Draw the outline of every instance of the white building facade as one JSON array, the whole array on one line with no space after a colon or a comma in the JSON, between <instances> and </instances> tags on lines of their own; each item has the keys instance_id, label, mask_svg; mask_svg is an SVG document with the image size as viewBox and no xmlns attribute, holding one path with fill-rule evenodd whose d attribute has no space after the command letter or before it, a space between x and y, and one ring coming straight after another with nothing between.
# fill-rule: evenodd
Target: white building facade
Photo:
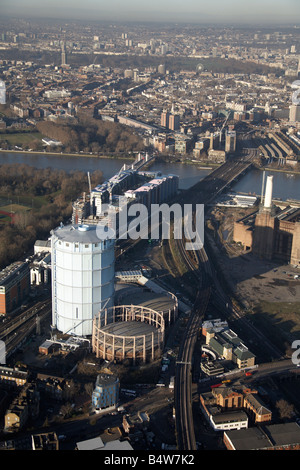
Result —
<instances>
[{"instance_id":1,"label":"white building facade","mask_svg":"<svg viewBox=\"0 0 300 470\"><path fill-rule=\"evenodd\" d=\"M114 248L115 242L113 230L101 228L89 225L70 225L57 228L51 232L52 256L52 326L59 331L80 336L92 336L92 320L98 312L113 305L114 295L114 263L115 259Z\"/></svg>"}]
</instances>

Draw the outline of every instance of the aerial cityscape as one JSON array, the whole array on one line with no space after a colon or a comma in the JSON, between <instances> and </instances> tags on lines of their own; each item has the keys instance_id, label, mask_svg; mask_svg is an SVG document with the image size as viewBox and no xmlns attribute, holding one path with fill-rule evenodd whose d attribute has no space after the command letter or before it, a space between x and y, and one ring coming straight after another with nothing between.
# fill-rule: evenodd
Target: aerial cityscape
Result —
<instances>
[{"instance_id":1,"label":"aerial cityscape","mask_svg":"<svg viewBox=\"0 0 300 470\"><path fill-rule=\"evenodd\" d=\"M293 1L255 2L247 9L234 1L226 10L215 0L207 7L188 0L185 8L167 0L143 7L133 0L104 7L91 0L82 5L76 2L34 2L26 9L20 0L4 1L0 29L0 450L105 450L106 464L197 464L201 451L300 450L300 38L299 5Z\"/></svg>"}]
</instances>

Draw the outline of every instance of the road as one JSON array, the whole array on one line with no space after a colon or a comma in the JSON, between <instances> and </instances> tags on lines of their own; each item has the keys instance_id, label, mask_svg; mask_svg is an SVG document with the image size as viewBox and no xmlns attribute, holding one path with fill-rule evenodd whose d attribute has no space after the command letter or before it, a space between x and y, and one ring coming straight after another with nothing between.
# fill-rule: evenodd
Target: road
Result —
<instances>
[{"instance_id":1,"label":"road","mask_svg":"<svg viewBox=\"0 0 300 470\"><path fill-rule=\"evenodd\" d=\"M296 365L292 363L291 359L284 359L282 360L275 361L268 363L259 364L250 370L252 371L252 376L246 378L244 370L236 370L218 377L210 377L203 379L199 381L198 390L199 392L203 392L209 390L212 385L219 383L224 380L238 381L241 379L248 381L245 383L250 384L261 379L268 377L292 373L295 374L300 374L300 369Z\"/></svg>"}]
</instances>

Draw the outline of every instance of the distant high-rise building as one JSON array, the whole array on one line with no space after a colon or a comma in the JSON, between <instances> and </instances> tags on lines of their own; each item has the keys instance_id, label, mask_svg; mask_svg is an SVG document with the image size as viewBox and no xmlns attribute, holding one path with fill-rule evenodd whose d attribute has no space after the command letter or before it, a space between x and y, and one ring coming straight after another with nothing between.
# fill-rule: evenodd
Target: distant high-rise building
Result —
<instances>
[{"instance_id":1,"label":"distant high-rise building","mask_svg":"<svg viewBox=\"0 0 300 470\"><path fill-rule=\"evenodd\" d=\"M64 66L67 64L66 53L65 49L65 45L63 42L61 50L61 65Z\"/></svg>"},{"instance_id":2,"label":"distant high-rise building","mask_svg":"<svg viewBox=\"0 0 300 470\"><path fill-rule=\"evenodd\" d=\"M6 87L4 82L2 81L0 81L0 104L6 104Z\"/></svg>"},{"instance_id":3,"label":"distant high-rise building","mask_svg":"<svg viewBox=\"0 0 300 470\"><path fill-rule=\"evenodd\" d=\"M300 56L298 62L297 75L299 79L300 77Z\"/></svg>"},{"instance_id":4,"label":"distant high-rise building","mask_svg":"<svg viewBox=\"0 0 300 470\"><path fill-rule=\"evenodd\" d=\"M156 41L153 39L151 39L149 45L150 43L151 51L154 52L156 48Z\"/></svg>"},{"instance_id":5,"label":"distant high-rise building","mask_svg":"<svg viewBox=\"0 0 300 470\"><path fill-rule=\"evenodd\" d=\"M293 103L290 107L289 120L291 122L300 122L300 105L294 104Z\"/></svg>"},{"instance_id":6,"label":"distant high-rise building","mask_svg":"<svg viewBox=\"0 0 300 470\"><path fill-rule=\"evenodd\" d=\"M161 126L164 127L168 128L169 126L169 112L163 112L161 115Z\"/></svg>"},{"instance_id":7,"label":"distant high-rise building","mask_svg":"<svg viewBox=\"0 0 300 470\"><path fill-rule=\"evenodd\" d=\"M234 131L228 131L226 132L225 143L225 151L229 153L235 152L236 148L236 132Z\"/></svg>"},{"instance_id":8,"label":"distant high-rise building","mask_svg":"<svg viewBox=\"0 0 300 470\"><path fill-rule=\"evenodd\" d=\"M166 72L166 68L165 64L160 64L158 67L158 72L159 74L163 74L163 76Z\"/></svg>"},{"instance_id":9,"label":"distant high-rise building","mask_svg":"<svg viewBox=\"0 0 300 470\"><path fill-rule=\"evenodd\" d=\"M172 113L169 117L169 129L173 130L178 130L180 127L180 119L179 115L173 114Z\"/></svg>"},{"instance_id":10,"label":"distant high-rise building","mask_svg":"<svg viewBox=\"0 0 300 470\"><path fill-rule=\"evenodd\" d=\"M162 44L164 45L161 45L160 52L161 50L161 55L165 55L168 51L168 46L166 44Z\"/></svg>"}]
</instances>

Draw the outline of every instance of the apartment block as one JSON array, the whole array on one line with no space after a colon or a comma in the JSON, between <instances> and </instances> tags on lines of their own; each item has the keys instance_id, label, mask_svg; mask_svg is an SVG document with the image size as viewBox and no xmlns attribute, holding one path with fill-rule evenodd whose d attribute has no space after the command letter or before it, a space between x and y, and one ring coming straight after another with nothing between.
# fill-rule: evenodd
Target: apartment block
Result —
<instances>
[{"instance_id":1,"label":"apartment block","mask_svg":"<svg viewBox=\"0 0 300 470\"><path fill-rule=\"evenodd\" d=\"M6 314L17 308L28 296L30 289L30 271L28 263L19 262L15 262L3 269L0 273L0 314Z\"/></svg>"}]
</instances>

